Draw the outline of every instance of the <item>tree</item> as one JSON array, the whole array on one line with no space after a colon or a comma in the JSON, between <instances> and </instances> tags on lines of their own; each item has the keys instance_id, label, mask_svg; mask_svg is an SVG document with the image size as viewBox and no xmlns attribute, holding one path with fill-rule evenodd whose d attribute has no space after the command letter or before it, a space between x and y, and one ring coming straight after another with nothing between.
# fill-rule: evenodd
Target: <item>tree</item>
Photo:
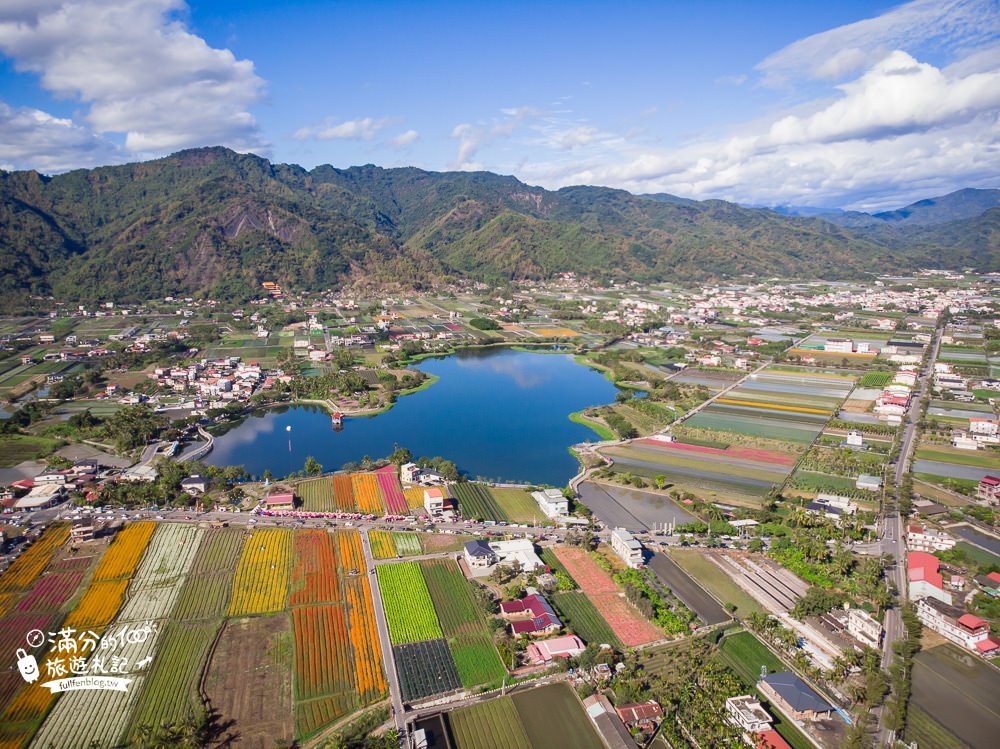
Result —
<instances>
[{"instance_id":1,"label":"tree","mask_svg":"<svg viewBox=\"0 0 1000 749\"><path fill-rule=\"evenodd\" d=\"M315 476L321 474L323 470L323 466L312 456L308 456L305 461L304 468L307 475Z\"/></svg>"}]
</instances>

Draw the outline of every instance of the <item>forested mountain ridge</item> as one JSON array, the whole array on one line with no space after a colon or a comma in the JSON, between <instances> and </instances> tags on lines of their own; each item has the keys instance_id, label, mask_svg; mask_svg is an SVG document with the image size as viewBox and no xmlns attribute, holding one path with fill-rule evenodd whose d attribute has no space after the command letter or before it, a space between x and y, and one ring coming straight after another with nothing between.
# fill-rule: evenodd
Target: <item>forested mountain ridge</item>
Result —
<instances>
[{"instance_id":1,"label":"forested mountain ridge","mask_svg":"<svg viewBox=\"0 0 1000 749\"><path fill-rule=\"evenodd\" d=\"M69 301L135 301L182 293L240 300L258 295L261 281L273 279L292 289L321 289L349 281L417 285L460 275L494 282L514 278L543 278L563 270L603 278L706 280L745 274L833 278L932 265L970 264L992 269L997 253L996 220L981 214L975 236L967 237L958 222L911 228L922 232L914 248L896 230L890 238L814 218L794 217L719 201L689 201L666 196L640 196L604 187L572 187L549 191L489 172L433 173L414 168L384 169L372 165L339 170L327 165L308 170L216 147L188 150L154 161L75 171L47 178L34 172L0 172L0 290L8 308L24 303L29 294L52 294Z\"/></svg>"}]
</instances>

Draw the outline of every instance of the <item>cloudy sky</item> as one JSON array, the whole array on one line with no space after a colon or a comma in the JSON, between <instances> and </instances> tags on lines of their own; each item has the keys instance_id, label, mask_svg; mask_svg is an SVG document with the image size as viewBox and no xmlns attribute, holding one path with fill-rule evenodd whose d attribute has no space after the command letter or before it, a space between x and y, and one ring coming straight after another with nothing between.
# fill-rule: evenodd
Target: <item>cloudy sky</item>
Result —
<instances>
[{"instance_id":1,"label":"cloudy sky","mask_svg":"<svg viewBox=\"0 0 1000 749\"><path fill-rule=\"evenodd\" d=\"M702 0L689 2L318 2L237 0L0 0L0 167L49 172L156 157L186 147L221 144L303 166L364 164L495 171L550 188L585 183L754 204L882 209L967 186L1000 187L1000 0L917 0L907 3Z\"/></svg>"}]
</instances>

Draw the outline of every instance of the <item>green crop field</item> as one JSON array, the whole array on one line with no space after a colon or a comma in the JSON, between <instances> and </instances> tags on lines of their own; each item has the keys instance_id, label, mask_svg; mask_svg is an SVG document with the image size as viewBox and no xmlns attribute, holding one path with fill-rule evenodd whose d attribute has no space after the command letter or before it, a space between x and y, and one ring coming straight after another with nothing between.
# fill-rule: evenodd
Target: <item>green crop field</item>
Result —
<instances>
[{"instance_id":1,"label":"green crop field","mask_svg":"<svg viewBox=\"0 0 1000 749\"><path fill-rule=\"evenodd\" d=\"M856 487L856 481L852 478L808 471L798 470L793 474L791 481L796 487L809 490L837 492L838 491L853 491Z\"/></svg>"},{"instance_id":2,"label":"green crop field","mask_svg":"<svg viewBox=\"0 0 1000 749\"><path fill-rule=\"evenodd\" d=\"M603 749L604 745L584 711L577 695L567 683L561 682L514 694L512 699L521 722L532 746L538 749L549 747L572 747L576 749Z\"/></svg>"},{"instance_id":3,"label":"green crop field","mask_svg":"<svg viewBox=\"0 0 1000 749\"><path fill-rule=\"evenodd\" d=\"M474 600L469 584L454 562L448 560L421 561L420 566L442 630L449 646L463 685L468 687L500 681L507 674L492 640L491 631L483 614Z\"/></svg>"},{"instance_id":4,"label":"green crop field","mask_svg":"<svg viewBox=\"0 0 1000 749\"><path fill-rule=\"evenodd\" d=\"M866 372L857 383L859 388L881 388L888 384L893 379L893 373L887 372Z\"/></svg>"},{"instance_id":5,"label":"green crop field","mask_svg":"<svg viewBox=\"0 0 1000 749\"><path fill-rule=\"evenodd\" d=\"M1000 456L991 450L983 451L970 451L935 445L919 448L916 452L916 458L976 467L1000 470Z\"/></svg>"},{"instance_id":6,"label":"green crop field","mask_svg":"<svg viewBox=\"0 0 1000 749\"><path fill-rule=\"evenodd\" d=\"M764 645L752 633L744 631L724 638L720 646L720 652L725 659L749 686L755 685L761 673L761 665L766 666L768 673L787 670L786 666Z\"/></svg>"},{"instance_id":7,"label":"green crop field","mask_svg":"<svg viewBox=\"0 0 1000 749\"><path fill-rule=\"evenodd\" d=\"M189 717L197 717L204 705L197 689L203 664L220 625L218 621L192 623L173 621L168 623L149 673L142 683L142 689L132 715L133 735L144 725L153 728L165 723L178 723Z\"/></svg>"},{"instance_id":8,"label":"green crop field","mask_svg":"<svg viewBox=\"0 0 1000 749\"><path fill-rule=\"evenodd\" d=\"M0 468L8 468L27 460L34 460L47 455L56 449L63 443L59 440L25 435L13 435L0 438Z\"/></svg>"},{"instance_id":9,"label":"green crop field","mask_svg":"<svg viewBox=\"0 0 1000 749\"><path fill-rule=\"evenodd\" d=\"M422 552L420 540L417 534L401 532L393 532L392 537L397 553L404 556L409 556L420 555Z\"/></svg>"},{"instance_id":10,"label":"green crop field","mask_svg":"<svg viewBox=\"0 0 1000 749\"><path fill-rule=\"evenodd\" d=\"M542 513L537 503L526 490L512 488L499 488L491 487L489 491L496 503L511 522L524 523L549 524L548 518Z\"/></svg>"},{"instance_id":11,"label":"green crop field","mask_svg":"<svg viewBox=\"0 0 1000 749\"><path fill-rule=\"evenodd\" d=\"M522 725L511 697L505 696L496 699L462 708L447 714L447 722L449 731L457 749L533 749Z\"/></svg>"},{"instance_id":12,"label":"green crop field","mask_svg":"<svg viewBox=\"0 0 1000 749\"><path fill-rule=\"evenodd\" d=\"M507 522L509 519L485 486L471 482L452 484L450 490L458 503L459 510L463 517L500 522Z\"/></svg>"},{"instance_id":13,"label":"green crop field","mask_svg":"<svg viewBox=\"0 0 1000 749\"><path fill-rule=\"evenodd\" d=\"M919 706L911 702L907 710L905 737L908 742L915 742L918 747L933 747L937 749L969 749L967 745L955 736Z\"/></svg>"},{"instance_id":14,"label":"green crop field","mask_svg":"<svg viewBox=\"0 0 1000 749\"><path fill-rule=\"evenodd\" d=\"M302 482L296 486L296 492L303 502L303 510L317 512L335 512L339 509L334 499L333 484L331 478L325 477Z\"/></svg>"},{"instance_id":15,"label":"green crop field","mask_svg":"<svg viewBox=\"0 0 1000 749\"><path fill-rule=\"evenodd\" d=\"M1000 567L1000 557L986 550L973 545L964 541L961 541L956 544L955 549L962 552L965 556L978 564L986 566L993 565Z\"/></svg>"},{"instance_id":16,"label":"green crop field","mask_svg":"<svg viewBox=\"0 0 1000 749\"><path fill-rule=\"evenodd\" d=\"M392 564L385 564L377 566L377 577L384 605L392 643L401 644L441 638L443 635L432 600L418 564L413 562Z\"/></svg>"},{"instance_id":17,"label":"green crop field","mask_svg":"<svg viewBox=\"0 0 1000 749\"><path fill-rule=\"evenodd\" d=\"M563 623L567 629L578 636L588 644L608 644L620 649L622 645L619 639L588 597L584 593L577 591L557 593L551 597L552 604Z\"/></svg>"},{"instance_id":18,"label":"green crop field","mask_svg":"<svg viewBox=\"0 0 1000 749\"><path fill-rule=\"evenodd\" d=\"M764 613L763 609L759 603L732 581L730 577L708 557L698 551L674 549L669 556L691 576L723 603L733 603L736 607L737 617L744 618L753 612Z\"/></svg>"}]
</instances>

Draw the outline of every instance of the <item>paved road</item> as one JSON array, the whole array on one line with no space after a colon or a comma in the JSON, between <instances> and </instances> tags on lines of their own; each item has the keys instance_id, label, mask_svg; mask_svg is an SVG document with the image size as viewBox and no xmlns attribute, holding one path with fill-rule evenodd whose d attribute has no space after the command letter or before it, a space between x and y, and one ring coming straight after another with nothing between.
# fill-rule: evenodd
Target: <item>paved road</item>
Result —
<instances>
[{"instance_id":1,"label":"paved road","mask_svg":"<svg viewBox=\"0 0 1000 749\"><path fill-rule=\"evenodd\" d=\"M921 375L919 392L912 401L906 420L899 456L895 468L894 481L897 491L909 470L915 445L916 428L920 415L920 403L928 391L943 330L939 326L935 333L927 365ZM899 592L899 603L905 603L907 598L906 554L903 536L903 519L896 510L884 518L883 552L893 555L895 563L888 574ZM894 658L892 644L903 637L903 627L900 606L891 608L886 612L882 667L888 670ZM891 746L895 738L895 734L884 725L884 710L880 708L878 712L879 724L879 743L884 746Z\"/></svg>"},{"instance_id":2,"label":"paved road","mask_svg":"<svg viewBox=\"0 0 1000 749\"><path fill-rule=\"evenodd\" d=\"M367 530L362 530L360 534L368 578L371 587L376 621L390 693L392 708L392 719L401 736L405 731L405 717L403 703L394 661L392 647L384 608L380 591L373 557L370 546Z\"/></svg>"}]
</instances>

